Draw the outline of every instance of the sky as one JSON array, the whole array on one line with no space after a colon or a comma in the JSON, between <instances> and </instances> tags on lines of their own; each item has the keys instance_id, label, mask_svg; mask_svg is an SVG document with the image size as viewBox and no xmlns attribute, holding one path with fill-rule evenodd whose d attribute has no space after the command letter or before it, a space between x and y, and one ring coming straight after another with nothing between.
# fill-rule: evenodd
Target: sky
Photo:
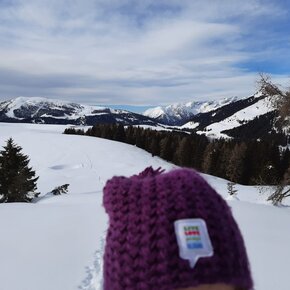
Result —
<instances>
[{"instance_id":1,"label":"sky","mask_svg":"<svg viewBox=\"0 0 290 290\"><path fill-rule=\"evenodd\" d=\"M193 0L40 0L0 0L0 101L19 96L39 96L88 104L108 105L109 104L136 107L146 107L198 100L211 100L234 96L244 97L253 94L257 89L258 72L270 73L274 81L286 87L290 82L290 0Z\"/></svg>"}]
</instances>

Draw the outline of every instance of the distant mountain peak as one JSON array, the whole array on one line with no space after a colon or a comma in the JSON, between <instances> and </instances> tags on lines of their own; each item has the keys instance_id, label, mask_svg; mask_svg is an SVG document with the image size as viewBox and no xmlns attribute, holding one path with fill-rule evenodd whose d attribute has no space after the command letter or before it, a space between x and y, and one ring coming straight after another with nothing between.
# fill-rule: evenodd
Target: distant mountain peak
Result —
<instances>
[{"instance_id":1,"label":"distant mountain peak","mask_svg":"<svg viewBox=\"0 0 290 290\"><path fill-rule=\"evenodd\" d=\"M227 104L237 101L240 98L236 97L231 97L229 98L224 98L219 100L209 101L195 101L179 103L175 103L170 105L164 106L160 106L146 110L143 114L148 117L156 119L158 122L163 123L169 125L183 125L188 121L195 115L202 113L208 112L216 109Z\"/></svg>"}]
</instances>

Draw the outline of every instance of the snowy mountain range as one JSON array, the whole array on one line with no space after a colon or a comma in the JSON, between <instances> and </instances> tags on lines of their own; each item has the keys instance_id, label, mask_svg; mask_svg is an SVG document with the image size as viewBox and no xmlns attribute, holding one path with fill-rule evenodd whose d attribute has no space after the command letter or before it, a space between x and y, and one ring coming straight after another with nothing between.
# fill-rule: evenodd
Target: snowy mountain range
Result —
<instances>
[{"instance_id":1,"label":"snowy mountain range","mask_svg":"<svg viewBox=\"0 0 290 290\"><path fill-rule=\"evenodd\" d=\"M56 100L31 97L32 98L20 97L6 101L0 102L0 122L23 123L61 124L84 125L93 125L99 123L119 123L125 125L137 125L158 130L168 130L177 129L190 131L216 138L227 137L262 138L270 133L277 131L275 126L277 122L277 111L270 97L260 92L249 97L243 98L232 97L214 101L202 102L192 102L170 105L166 107L158 107L147 110L143 115L123 110L117 110L103 107L83 105Z\"/></svg>"},{"instance_id":2,"label":"snowy mountain range","mask_svg":"<svg viewBox=\"0 0 290 290\"><path fill-rule=\"evenodd\" d=\"M276 124L278 115L276 107L273 103L272 98L259 92L253 96L235 101L226 105L211 111L198 114L192 117L191 121L183 125L182 128L192 129L196 132L202 134L215 137L239 137L243 136L251 138L258 138L277 131Z\"/></svg>"},{"instance_id":3,"label":"snowy mountain range","mask_svg":"<svg viewBox=\"0 0 290 290\"><path fill-rule=\"evenodd\" d=\"M195 101L184 103L176 103L168 106L151 108L147 110L143 113L144 115L154 119L161 123L168 125L182 125L189 121L192 117L200 113L205 113L214 110L231 103L238 101L238 97L234 97L230 98L225 98L221 100L209 101Z\"/></svg>"},{"instance_id":4,"label":"snowy mountain range","mask_svg":"<svg viewBox=\"0 0 290 290\"><path fill-rule=\"evenodd\" d=\"M148 117L123 110L115 110L103 107L82 105L80 104L44 98L32 97L19 97L14 99L8 100L0 103L0 122L36 123L53 124L73 124L77 125L82 124L89 125L93 125L97 123L120 123L128 125L137 125L142 124L151 125L155 125L156 122Z\"/></svg>"},{"instance_id":5,"label":"snowy mountain range","mask_svg":"<svg viewBox=\"0 0 290 290\"><path fill-rule=\"evenodd\" d=\"M278 112L273 102L272 98L258 91L257 93L249 97L243 98L234 98L213 102L200 102L184 104L177 104L163 108L159 107L153 109L147 110L144 114L153 118L160 122L168 125L177 122L183 123L180 128L193 131L199 134L204 134L214 138L227 137L250 138L262 138L268 135L277 133ZM289 130L289 128L282 127L284 131ZM185 117L182 122L182 116L186 116ZM188 119L185 123L186 118Z\"/></svg>"}]
</instances>

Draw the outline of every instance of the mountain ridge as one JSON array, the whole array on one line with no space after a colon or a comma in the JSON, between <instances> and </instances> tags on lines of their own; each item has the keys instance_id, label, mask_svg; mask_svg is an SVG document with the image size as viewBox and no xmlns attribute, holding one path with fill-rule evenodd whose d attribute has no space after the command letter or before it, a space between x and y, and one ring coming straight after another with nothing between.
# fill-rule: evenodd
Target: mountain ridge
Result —
<instances>
[{"instance_id":1,"label":"mountain ridge","mask_svg":"<svg viewBox=\"0 0 290 290\"><path fill-rule=\"evenodd\" d=\"M128 125L136 125L140 124L155 125L156 122L151 118L124 110L118 110L105 107L84 105L76 103L39 97L18 97L16 98L0 102L0 122L38 123L53 124L91 125L98 123L115 123L119 122Z\"/></svg>"},{"instance_id":2,"label":"mountain ridge","mask_svg":"<svg viewBox=\"0 0 290 290\"><path fill-rule=\"evenodd\" d=\"M202 134L212 138L234 138L243 139L276 138L280 140L284 140L283 133L290 131L290 126L281 125L278 110L273 97L267 95L261 91L258 91L251 96L242 98L236 99L221 106L217 106L211 110L200 112L192 116L189 120L179 127L182 129L189 130L198 134Z\"/></svg>"},{"instance_id":3,"label":"mountain ridge","mask_svg":"<svg viewBox=\"0 0 290 290\"><path fill-rule=\"evenodd\" d=\"M148 109L142 114L146 116L154 119L157 121L166 125L180 126L184 124L188 121L194 116L200 113L208 112L223 106L230 103L238 101L240 99L237 97L229 97L220 100L202 101L195 101L179 103L175 103L170 105L164 106L160 106Z\"/></svg>"},{"instance_id":4,"label":"mountain ridge","mask_svg":"<svg viewBox=\"0 0 290 290\"><path fill-rule=\"evenodd\" d=\"M273 102L271 97L259 91L250 97L240 98L234 97L216 101L198 102L190 102L170 105L166 107L169 114L165 116L162 107L157 107L147 116L124 110L114 109L105 107L84 105L70 102L51 99L35 97L20 97L0 102L0 122L21 123L33 123L73 125L86 125L91 126L99 123L114 124L121 124L125 126L140 126L157 130L173 130L191 132L202 134L212 138L245 138L253 139L264 138L271 135L280 134L285 128L278 128L279 118L278 111ZM290 129L289 126L286 131Z\"/></svg>"}]
</instances>

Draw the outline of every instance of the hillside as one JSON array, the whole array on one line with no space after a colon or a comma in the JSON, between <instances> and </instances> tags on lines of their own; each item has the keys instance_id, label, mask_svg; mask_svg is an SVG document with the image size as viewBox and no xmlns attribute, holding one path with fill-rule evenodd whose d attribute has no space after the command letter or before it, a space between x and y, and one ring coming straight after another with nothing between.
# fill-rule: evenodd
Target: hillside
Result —
<instances>
[{"instance_id":1,"label":"hillside","mask_svg":"<svg viewBox=\"0 0 290 290\"><path fill-rule=\"evenodd\" d=\"M63 135L64 125L14 124L0 123L0 145L11 136L23 147L23 151L31 157L31 164L39 176L39 190L42 194L40 200L34 204L0 204L0 227L1 231L0 248L0 273L1 289L10 290L81 290L101 290L101 264L103 238L107 225L107 218L102 207L102 189L107 179L115 175L132 175L151 165L155 168L161 166L167 170L172 169L172 165L133 146L107 140L82 136ZM227 197L227 181L211 176L203 175L229 203L243 233L248 251L257 290L288 290L290 282L288 271L290 264L290 253L288 249L290 242L290 234L288 230L290 218L290 211L288 207L274 207L265 202L268 193L261 195L256 187L237 185L239 200L232 200ZM66 183L70 183L69 194L61 196L51 196L47 193L57 186ZM290 198L284 203L290 206Z\"/></svg>"},{"instance_id":2,"label":"hillside","mask_svg":"<svg viewBox=\"0 0 290 290\"><path fill-rule=\"evenodd\" d=\"M245 100L244 100L228 105L217 110L215 110L210 113L211 117L207 115L200 115L195 117L192 121L195 123L200 123L194 129L199 133L204 133L204 134L217 137L225 134L231 137L232 131L248 124L252 126L257 122L258 118L263 117L271 112L275 111L275 108L271 102L271 98L261 94L257 94ZM273 124L270 123L273 121L274 115L271 120L265 120L264 125L268 123L273 129ZM259 135L260 131L256 133Z\"/></svg>"},{"instance_id":3,"label":"hillside","mask_svg":"<svg viewBox=\"0 0 290 290\"><path fill-rule=\"evenodd\" d=\"M190 130L199 134L203 134L212 138L225 138L252 139L263 139L272 138L272 135L278 135L283 131L285 132L290 129L285 127L279 128L278 124L279 119L277 110L273 102L273 98L266 95L258 91L255 95L246 98L238 99L233 99L228 102L223 102L218 106L209 106L206 110L202 110L201 107L193 113L190 119L182 124L179 128L186 130ZM165 123L169 115L161 115ZM175 112L176 116L180 116L183 114ZM155 119L160 121L158 116L156 115ZM278 140L282 138L276 136ZM152 113L151 118L155 117ZM157 108L155 112L156 114L158 112Z\"/></svg>"},{"instance_id":4,"label":"hillside","mask_svg":"<svg viewBox=\"0 0 290 290\"><path fill-rule=\"evenodd\" d=\"M90 106L67 102L63 101L44 98L32 97L19 97L17 98L1 102L0 103L0 122L23 123L57 124L72 124L77 125L81 124L89 125L93 125L97 123L121 123L127 125L136 125L140 124L155 125L154 120L142 115L123 110L114 110L109 108L94 106Z\"/></svg>"}]
</instances>

